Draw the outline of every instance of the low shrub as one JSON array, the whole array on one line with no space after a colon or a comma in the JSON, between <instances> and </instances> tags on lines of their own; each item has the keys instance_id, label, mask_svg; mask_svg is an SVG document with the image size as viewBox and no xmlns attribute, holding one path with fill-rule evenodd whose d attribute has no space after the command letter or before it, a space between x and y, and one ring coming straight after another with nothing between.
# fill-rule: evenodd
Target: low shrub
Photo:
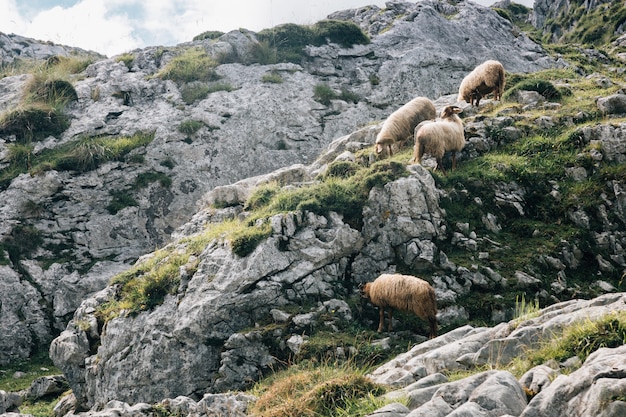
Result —
<instances>
[{"instance_id":1,"label":"low shrub","mask_svg":"<svg viewBox=\"0 0 626 417\"><path fill-rule=\"evenodd\" d=\"M138 203L129 191L123 190L113 190L108 193L112 196L112 201L108 204L106 208L109 213L113 215L117 214L121 210L127 207L138 206Z\"/></svg>"},{"instance_id":2,"label":"low shrub","mask_svg":"<svg viewBox=\"0 0 626 417\"><path fill-rule=\"evenodd\" d=\"M507 100L514 96L519 91L536 91L548 100L560 100L562 97L562 92L549 81L541 79L524 79L513 85L503 94L503 99Z\"/></svg>"},{"instance_id":3,"label":"low shrub","mask_svg":"<svg viewBox=\"0 0 626 417\"><path fill-rule=\"evenodd\" d=\"M202 121L190 119L191 120L186 120L182 122L181 123L178 127L178 131L184 134L188 135L192 135L194 134L204 126L204 124Z\"/></svg>"},{"instance_id":4,"label":"low shrub","mask_svg":"<svg viewBox=\"0 0 626 417\"><path fill-rule=\"evenodd\" d=\"M163 69L156 74L156 76L167 80L171 80L179 83L183 83L195 81L201 81L208 82L218 80L219 76L214 69L218 63L210 57L203 48L189 48L179 55L175 57L165 65Z\"/></svg>"},{"instance_id":5,"label":"low shrub","mask_svg":"<svg viewBox=\"0 0 626 417\"><path fill-rule=\"evenodd\" d=\"M274 83L276 84L281 83L284 81L280 74L276 72L271 72L263 75L261 81L265 83Z\"/></svg>"},{"instance_id":6,"label":"low shrub","mask_svg":"<svg viewBox=\"0 0 626 417\"><path fill-rule=\"evenodd\" d=\"M153 171L149 171L144 173L139 174L135 180L134 184L134 188L137 189L148 187L151 183L159 182L162 187L167 188L171 187L172 180L167 174L159 172Z\"/></svg>"},{"instance_id":7,"label":"low shrub","mask_svg":"<svg viewBox=\"0 0 626 417\"><path fill-rule=\"evenodd\" d=\"M7 112L0 117L0 135L15 135L17 141L21 143L25 143L42 140L50 136L57 136L64 132L70 125L68 118L60 111L46 104L36 102L31 104L23 105L14 110Z\"/></svg>"},{"instance_id":8,"label":"low shrub","mask_svg":"<svg viewBox=\"0 0 626 417\"><path fill-rule=\"evenodd\" d=\"M363 375L363 371L344 366L333 366L329 365L304 367L293 365L289 369L278 373L270 377L266 382L257 384L251 392L259 399L251 406L253 414L260 417L281 416L323 416L346 415L366 415L383 406L384 401L375 402L374 398L381 396L386 392L385 388L374 383Z\"/></svg>"},{"instance_id":9,"label":"low shrub","mask_svg":"<svg viewBox=\"0 0 626 417\"><path fill-rule=\"evenodd\" d=\"M313 98L320 103L327 106L331 103L332 100L337 98L338 94L329 86L327 84L319 83L314 88L314 94Z\"/></svg>"},{"instance_id":10,"label":"low shrub","mask_svg":"<svg viewBox=\"0 0 626 417\"><path fill-rule=\"evenodd\" d=\"M335 43L347 48L357 44L369 44L371 39L362 31L358 25L350 21L334 20L322 20L313 25L312 31L314 39L313 40L315 45L322 45L328 42Z\"/></svg>"},{"instance_id":11,"label":"low shrub","mask_svg":"<svg viewBox=\"0 0 626 417\"><path fill-rule=\"evenodd\" d=\"M132 69L132 65L135 59L135 58L134 54L129 53L125 53L121 55L118 55L115 59L116 62L121 62L130 70Z\"/></svg>"},{"instance_id":12,"label":"low shrub","mask_svg":"<svg viewBox=\"0 0 626 417\"><path fill-rule=\"evenodd\" d=\"M223 35L224 35L224 32L218 31L205 31L200 34L195 36L192 40L195 41L200 41L208 39L211 40L217 39Z\"/></svg>"}]
</instances>

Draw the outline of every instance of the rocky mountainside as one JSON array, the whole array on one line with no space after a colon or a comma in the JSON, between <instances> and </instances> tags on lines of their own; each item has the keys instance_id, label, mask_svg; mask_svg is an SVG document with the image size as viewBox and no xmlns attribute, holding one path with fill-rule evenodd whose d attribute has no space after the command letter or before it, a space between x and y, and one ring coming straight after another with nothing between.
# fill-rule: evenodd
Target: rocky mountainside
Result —
<instances>
[{"instance_id":1,"label":"rocky mountainside","mask_svg":"<svg viewBox=\"0 0 626 417\"><path fill-rule=\"evenodd\" d=\"M624 340L576 361L577 351L552 362L539 361L520 377L500 367L571 325L608 318L608 333L622 334L625 301L622 293L626 220L624 185L626 93L620 82L624 64L608 55L589 72L591 55L577 49L578 61L552 57L497 13L469 2L423 1L337 12L331 18L352 21L369 34L371 42L346 48L334 43L305 47L299 63L253 64L263 35L240 30L172 48L150 48L90 64L71 81L77 94L64 110L69 122L62 132L42 138L3 126L2 228L1 361L9 362L50 346L50 354L73 390L56 406L59 417L90 409L89 415L148 415L159 412L188 415L245 415L257 399L244 390L270 371L302 358L358 359L361 350L384 356L409 343L413 348L370 372L373 382L397 388L373 415L621 415L624 410ZM507 70L509 87L502 102L485 100L478 109L464 104L466 146L459 157L460 168L444 177L420 165L407 165L410 149L382 161L371 150L382 119L410 97L423 94L433 99L438 110L455 102L458 83L475 64L488 58L500 59ZM441 336L425 342L425 324L401 315L397 333L375 336L376 310L359 299L357 287L385 271L418 274L432 283L437 295ZM194 48L218 61L213 81L170 79L161 72ZM47 153L78 143L92 155L109 144L141 143L126 153L107 159L100 153L76 170L76 156L38 166ZM7 114L21 102L20 92L28 87L28 76L14 75L0 79ZM516 320L514 306L519 296L548 307ZM11 175L19 145L29 145L27 171ZM220 89L200 99L189 100L188 91L221 83ZM0 392L0 411L14 411L20 398ZM470 370L473 374L456 382L450 373ZM494 324L495 328L466 325L470 321ZM338 339L315 348L329 334ZM331 99L323 100L319 91L332 91Z\"/></svg>"},{"instance_id":2,"label":"rocky mountainside","mask_svg":"<svg viewBox=\"0 0 626 417\"><path fill-rule=\"evenodd\" d=\"M463 75L484 59L499 58L510 72L525 73L562 65L493 11L466 1L455 5L439 1L417 3L390 3L384 11L374 7L337 13L334 18L357 16L370 35L372 43L345 48L335 44L305 47L300 63L245 64L259 44L254 33L241 30L172 48L147 48L119 57L94 62L70 80L76 93L64 110L69 125L51 134L0 128L0 162L3 172L0 238L5 255L1 266L2 307L0 363L28 356L46 346L64 328L83 298L105 287L111 277L125 269L139 257L170 241L171 233L192 217L202 196L215 187L297 163L310 163L330 141L381 119L410 98L421 95L433 98L455 92ZM215 67L215 81L176 81L156 75L192 47L215 59L228 62ZM149 142L134 149L129 155L100 163L84 143L91 138L134 139L146 134ZM22 97L32 78L24 74L0 78L1 104L6 120L24 105ZM33 164L55 150L67 149L73 145L87 153L93 164L49 169L45 163ZM20 54L40 58L75 52L46 44L34 49L32 41ZM322 105L313 92L318 85L329 87L338 97ZM202 88L218 90L201 99L188 98L190 93ZM15 168L24 143L27 147L21 172ZM266 75L276 75L280 82L263 82ZM350 91L352 99L340 100L340 91Z\"/></svg>"}]
</instances>

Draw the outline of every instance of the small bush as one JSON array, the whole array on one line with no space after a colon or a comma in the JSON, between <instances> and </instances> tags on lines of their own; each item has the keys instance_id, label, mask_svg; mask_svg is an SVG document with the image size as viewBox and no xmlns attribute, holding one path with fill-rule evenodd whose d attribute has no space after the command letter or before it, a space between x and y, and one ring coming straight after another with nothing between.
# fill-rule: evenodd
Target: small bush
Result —
<instances>
[{"instance_id":1,"label":"small bush","mask_svg":"<svg viewBox=\"0 0 626 417\"><path fill-rule=\"evenodd\" d=\"M188 84L181 88L181 97L184 102L188 105L190 105L197 101L205 99L209 95L210 89L207 85L201 84Z\"/></svg>"},{"instance_id":2,"label":"small bush","mask_svg":"<svg viewBox=\"0 0 626 417\"><path fill-rule=\"evenodd\" d=\"M191 40L195 41L199 41L208 39L211 40L217 39L223 35L224 35L224 32L218 31L206 31L196 36Z\"/></svg>"},{"instance_id":3,"label":"small bush","mask_svg":"<svg viewBox=\"0 0 626 417\"><path fill-rule=\"evenodd\" d=\"M260 209L267 206L271 201L276 194L281 190L280 185L276 182L271 182L257 187L246 201L244 205L244 210L255 210Z\"/></svg>"},{"instance_id":4,"label":"small bush","mask_svg":"<svg viewBox=\"0 0 626 417\"><path fill-rule=\"evenodd\" d=\"M227 83L215 83L208 86L208 94L220 91L225 91L230 92L234 90L235 89L231 84Z\"/></svg>"},{"instance_id":5,"label":"small bush","mask_svg":"<svg viewBox=\"0 0 626 417\"><path fill-rule=\"evenodd\" d=\"M41 233L38 229L31 225L23 224L17 224L11 231L10 235L6 236L2 243L2 245L7 251L12 259L22 259L31 257L34 252L43 244L43 238Z\"/></svg>"},{"instance_id":6,"label":"small bush","mask_svg":"<svg viewBox=\"0 0 626 417\"><path fill-rule=\"evenodd\" d=\"M539 79L527 79L519 82L506 91L503 96L504 99L509 99L519 91L536 91L548 100L559 100L563 97L561 91L554 86L550 81Z\"/></svg>"},{"instance_id":7,"label":"small bush","mask_svg":"<svg viewBox=\"0 0 626 417\"><path fill-rule=\"evenodd\" d=\"M64 132L70 125L68 118L62 113L54 108L42 103L34 103L32 104L23 106L4 114L0 118L0 135L15 135L17 142L24 143L42 140L50 136L57 136Z\"/></svg>"},{"instance_id":8,"label":"small bush","mask_svg":"<svg viewBox=\"0 0 626 417\"><path fill-rule=\"evenodd\" d=\"M45 103L49 103L53 107L58 108L66 105L67 103L78 100L77 92L76 91L71 83L65 80L59 79L51 79L40 84L34 85L29 88L30 92L29 100Z\"/></svg>"},{"instance_id":9,"label":"small bush","mask_svg":"<svg viewBox=\"0 0 626 417\"><path fill-rule=\"evenodd\" d=\"M137 189L144 188L155 182L159 182L161 186L165 188L169 188L172 182L171 178L164 173L153 171L149 171L138 175L134 183L134 188Z\"/></svg>"},{"instance_id":10,"label":"small bush","mask_svg":"<svg viewBox=\"0 0 626 417\"><path fill-rule=\"evenodd\" d=\"M274 83L278 84L283 82L283 79L279 73L275 72L271 72L263 75L261 81L265 83Z\"/></svg>"},{"instance_id":11,"label":"small bush","mask_svg":"<svg viewBox=\"0 0 626 417\"><path fill-rule=\"evenodd\" d=\"M270 236L272 232L271 226L268 222L264 222L260 225L255 225L240 229L232 233L229 238L232 252L241 257L245 257L254 251L258 244Z\"/></svg>"},{"instance_id":12,"label":"small bush","mask_svg":"<svg viewBox=\"0 0 626 417\"><path fill-rule=\"evenodd\" d=\"M335 161L329 165L327 170L324 174L324 179L335 178L348 178L354 175L358 171L359 167L356 163L347 161Z\"/></svg>"},{"instance_id":13,"label":"small bush","mask_svg":"<svg viewBox=\"0 0 626 417\"><path fill-rule=\"evenodd\" d=\"M130 70L132 69L132 65L135 59L134 55L130 53L126 53L116 57L115 60L117 62L121 62Z\"/></svg>"},{"instance_id":14,"label":"small bush","mask_svg":"<svg viewBox=\"0 0 626 417\"><path fill-rule=\"evenodd\" d=\"M325 84L321 83L314 86L314 94L313 99L326 106L330 105L332 100L338 98L338 94L330 87Z\"/></svg>"},{"instance_id":15,"label":"small bush","mask_svg":"<svg viewBox=\"0 0 626 417\"><path fill-rule=\"evenodd\" d=\"M349 21L333 20L322 20L314 25L312 30L315 44L322 45L327 42L336 43L346 48L351 47L356 44L366 44L370 43L369 37L354 23Z\"/></svg>"},{"instance_id":16,"label":"small bush","mask_svg":"<svg viewBox=\"0 0 626 417\"><path fill-rule=\"evenodd\" d=\"M178 131L184 134L188 135L192 135L194 134L204 126L204 122L197 120L184 120L178 127Z\"/></svg>"},{"instance_id":17,"label":"small bush","mask_svg":"<svg viewBox=\"0 0 626 417\"><path fill-rule=\"evenodd\" d=\"M268 65L278 63L277 48L273 46L271 42L267 39L263 39L253 45L251 53L253 62L255 62L264 65Z\"/></svg>"},{"instance_id":18,"label":"small bush","mask_svg":"<svg viewBox=\"0 0 626 417\"><path fill-rule=\"evenodd\" d=\"M134 198L131 193L125 190L114 190L109 192L113 200L105 207L110 214L114 215L118 212L124 208L134 206L138 206L138 202Z\"/></svg>"},{"instance_id":19,"label":"small bush","mask_svg":"<svg viewBox=\"0 0 626 417\"><path fill-rule=\"evenodd\" d=\"M339 99L347 102L356 104L357 103L361 100L361 97L355 93L351 91L346 89L341 89L341 93L338 97Z\"/></svg>"},{"instance_id":20,"label":"small bush","mask_svg":"<svg viewBox=\"0 0 626 417\"><path fill-rule=\"evenodd\" d=\"M267 382L257 385L252 392L259 398L252 406L253 414L260 417L299 416L365 415L361 413L368 408L365 404L356 405L363 401L370 402L372 398L383 395L386 391L383 387L374 383L363 375L361 371L344 367L337 367L329 365L304 368L294 365L289 369L270 377ZM378 402L378 408L383 406ZM369 412L375 411L369 408Z\"/></svg>"},{"instance_id":21,"label":"small bush","mask_svg":"<svg viewBox=\"0 0 626 417\"><path fill-rule=\"evenodd\" d=\"M217 64L202 48L189 48L180 55L172 59L157 75L160 78L174 81L179 83L183 83L195 81L203 81L208 82L216 80L220 78L214 69Z\"/></svg>"}]
</instances>

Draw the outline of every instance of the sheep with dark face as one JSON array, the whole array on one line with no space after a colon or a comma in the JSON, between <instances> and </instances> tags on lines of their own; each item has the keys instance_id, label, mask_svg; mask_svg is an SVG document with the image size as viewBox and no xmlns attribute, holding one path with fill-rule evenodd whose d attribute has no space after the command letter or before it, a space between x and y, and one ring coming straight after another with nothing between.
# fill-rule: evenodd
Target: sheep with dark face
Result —
<instances>
[{"instance_id":1,"label":"sheep with dark face","mask_svg":"<svg viewBox=\"0 0 626 417\"><path fill-rule=\"evenodd\" d=\"M375 144L376 153L379 154L386 150L389 156L393 154L392 146L397 143L401 146L412 138L415 127L421 122L425 120L431 120L436 118L436 110L432 101L424 97L418 97L405 104L390 115L383 123L381 130L377 136Z\"/></svg>"},{"instance_id":2,"label":"sheep with dark face","mask_svg":"<svg viewBox=\"0 0 626 417\"><path fill-rule=\"evenodd\" d=\"M488 60L478 66L461 81L457 101L463 100L473 105L479 106L480 99L493 91L495 100L501 99L505 84L505 71L503 65L499 62L495 60Z\"/></svg>"},{"instance_id":3,"label":"sheep with dark face","mask_svg":"<svg viewBox=\"0 0 626 417\"><path fill-rule=\"evenodd\" d=\"M361 288L361 294L373 304L379 307L379 321L378 332L382 332L384 327L384 309L387 308L389 313L388 331L392 332L393 309L412 312L421 318L429 322L430 330L430 338L436 337L437 333L437 308L435 292L432 286L427 282L414 276L397 274L382 274L375 281L364 284Z\"/></svg>"},{"instance_id":4,"label":"sheep with dark face","mask_svg":"<svg viewBox=\"0 0 626 417\"><path fill-rule=\"evenodd\" d=\"M422 158L425 154L429 154L435 157L437 161L437 168L446 174L442 161L444 154L448 151L452 152L452 169L456 169L456 153L463 149L465 145L464 130L463 122L457 114L463 111L461 108L456 106L447 106L442 111L440 118L434 121L428 121L420 123L415 130L415 140L413 157L411 163L421 163Z\"/></svg>"}]
</instances>

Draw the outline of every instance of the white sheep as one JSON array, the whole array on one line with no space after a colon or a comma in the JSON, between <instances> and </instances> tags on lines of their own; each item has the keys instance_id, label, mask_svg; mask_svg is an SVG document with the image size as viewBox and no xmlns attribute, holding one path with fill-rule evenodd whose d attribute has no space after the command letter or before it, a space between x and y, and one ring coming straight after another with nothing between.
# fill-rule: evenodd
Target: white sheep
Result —
<instances>
[{"instance_id":1,"label":"white sheep","mask_svg":"<svg viewBox=\"0 0 626 417\"><path fill-rule=\"evenodd\" d=\"M428 321L430 328L430 338L436 337L437 333L437 308L435 292L432 286L427 282L414 276L397 274L382 274L372 282L364 284L361 288L361 294L368 299L373 304L379 307L379 321L378 332L382 332L384 325L384 310L386 307L389 311L388 331L392 332L393 308L405 311L412 312L421 318Z\"/></svg>"},{"instance_id":2,"label":"white sheep","mask_svg":"<svg viewBox=\"0 0 626 417\"><path fill-rule=\"evenodd\" d=\"M377 136L375 144L376 153L379 154L387 150L390 157L393 154L392 147L396 142L402 145L412 138L415 127L421 122L425 120L431 120L436 118L436 110L432 101L424 97L418 97L405 104L390 115L384 122L380 131Z\"/></svg>"},{"instance_id":3,"label":"white sheep","mask_svg":"<svg viewBox=\"0 0 626 417\"><path fill-rule=\"evenodd\" d=\"M463 149L465 142L463 122L457 114L463 111L461 108L456 106L447 106L442 111L440 118L434 121L420 123L415 129L415 140L413 157L411 163L421 163L422 158L425 154L429 154L435 157L437 161L437 167L446 175L442 162L443 157L446 151L452 152L452 169L456 169L456 153Z\"/></svg>"},{"instance_id":4,"label":"white sheep","mask_svg":"<svg viewBox=\"0 0 626 417\"><path fill-rule=\"evenodd\" d=\"M495 60L488 60L478 66L462 80L459 88L458 101L463 100L473 105L479 106L479 102L481 98L492 92L494 93L494 99L499 100L501 99L505 84L505 71L503 65L499 62Z\"/></svg>"}]
</instances>

